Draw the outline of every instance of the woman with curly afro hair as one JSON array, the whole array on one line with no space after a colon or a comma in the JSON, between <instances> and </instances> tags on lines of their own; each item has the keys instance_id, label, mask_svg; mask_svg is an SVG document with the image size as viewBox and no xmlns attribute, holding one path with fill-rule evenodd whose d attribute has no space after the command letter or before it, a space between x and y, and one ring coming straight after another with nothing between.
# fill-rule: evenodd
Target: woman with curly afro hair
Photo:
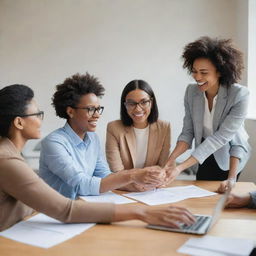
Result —
<instances>
[{"instance_id":1,"label":"woman with curly afro hair","mask_svg":"<svg viewBox=\"0 0 256 256\"><path fill-rule=\"evenodd\" d=\"M86 195L95 195L115 189L122 188L123 190L136 191L136 185L146 186L150 189L160 186L164 183L165 173L158 167L151 167L129 170L124 170L118 173L112 173L109 168L102 151L99 138L95 132L100 117L103 111L104 107L100 105L100 99L104 94L105 89L95 76L87 74L76 74L68 78L62 83L58 85L52 99L57 116L66 119L64 127L57 129L43 139L40 156L39 175L52 187L63 195L69 198L74 199L79 196Z\"/></svg>"},{"instance_id":2,"label":"woman with curly afro hair","mask_svg":"<svg viewBox=\"0 0 256 256\"><path fill-rule=\"evenodd\" d=\"M249 93L247 88L237 83L241 76L243 67L242 54L240 51L233 47L231 40L219 39L206 37L202 37L197 40L186 45L182 57L184 61L183 67L187 69L194 79L195 83L189 84L186 90L184 101L185 113L182 132L178 138L176 146L169 157L166 167L168 171L168 180L169 182L175 179L179 173L195 164L200 163L196 175L196 180L217 180L222 181L217 191L224 192L230 186L234 185L240 173L244 167L250 155L250 147L247 141L248 136L244 128L244 121L246 117L247 111ZM189 149L192 145L192 140L195 140L195 148L189 158L176 166L175 162L176 158Z\"/></svg>"}]
</instances>

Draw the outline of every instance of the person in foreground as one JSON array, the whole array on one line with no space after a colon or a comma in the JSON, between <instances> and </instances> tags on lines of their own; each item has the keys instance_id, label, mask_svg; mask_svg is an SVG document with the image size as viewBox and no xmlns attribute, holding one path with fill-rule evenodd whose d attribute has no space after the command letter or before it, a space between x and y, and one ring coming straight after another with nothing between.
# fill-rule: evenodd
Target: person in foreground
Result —
<instances>
[{"instance_id":1,"label":"person in foreground","mask_svg":"<svg viewBox=\"0 0 256 256\"><path fill-rule=\"evenodd\" d=\"M185 110L185 116L183 122L183 128L175 148L170 155L167 165L169 182L175 179L179 173L193 165L199 163L199 167L196 176L196 180L217 180L222 181L217 192L223 192L228 188L228 184L234 184L239 174L244 167L250 155L250 147L247 141L248 136L244 128L244 122L247 113L248 99L249 93L247 88L236 83L241 77L243 65L242 54L240 51L233 47L230 40L213 39L208 37L203 37L195 41L186 45L182 56L184 60L183 67L188 69L197 83L191 84L187 87L184 100ZM195 148L189 158L176 166L175 162L177 158L191 147L193 139L195 139Z\"/></svg>"},{"instance_id":2,"label":"person in foreground","mask_svg":"<svg viewBox=\"0 0 256 256\"><path fill-rule=\"evenodd\" d=\"M102 152L99 139L95 131L101 114L104 108L100 106L99 99L104 93L104 88L96 78L87 73L84 75L77 74L67 79L61 84L57 85L57 89L53 97L53 105L58 116L67 120L66 124L63 127L56 130L43 139L40 156L39 175L51 186L56 190L65 196L73 199L80 195L95 195L115 189L119 189L131 191L138 191L130 184L137 184L143 186L149 186L150 189L160 186L164 183L165 173L160 167L150 167L142 169L126 170L116 173L111 172Z\"/></svg>"},{"instance_id":3,"label":"person in foreground","mask_svg":"<svg viewBox=\"0 0 256 256\"><path fill-rule=\"evenodd\" d=\"M20 221L25 217L32 214L34 210L41 212L60 221L68 223L89 222L95 222L106 223L134 219L138 219L151 224L178 227L177 220L189 224L194 223L194 217L189 211L183 208L166 206L156 208L143 205L115 205L111 203L91 203L80 200L71 200L61 195L44 182L27 164L22 157L21 152L27 140L40 138L40 128L44 113L38 109L37 105L34 99L34 93L30 88L24 85L15 84L6 87L0 90L0 191L0 231L1 231Z\"/></svg>"},{"instance_id":4,"label":"person in foreground","mask_svg":"<svg viewBox=\"0 0 256 256\"><path fill-rule=\"evenodd\" d=\"M162 167L166 164L170 151L170 123L158 119L158 108L154 92L148 83L142 80L131 80L125 87L122 93L120 110L121 120L118 120L110 122L107 127L106 144L106 155L110 168L114 172L136 168L143 168L149 166L153 166L157 165Z\"/></svg>"},{"instance_id":5,"label":"person in foreground","mask_svg":"<svg viewBox=\"0 0 256 256\"><path fill-rule=\"evenodd\" d=\"M226 202L226 207L233 208L238 208L245 207L252 208L256 209L256 191L252 191L254 192L251 192L239 195L237 194L232 193L229 197L227 203Z\"/></svg>"}]
</instances>

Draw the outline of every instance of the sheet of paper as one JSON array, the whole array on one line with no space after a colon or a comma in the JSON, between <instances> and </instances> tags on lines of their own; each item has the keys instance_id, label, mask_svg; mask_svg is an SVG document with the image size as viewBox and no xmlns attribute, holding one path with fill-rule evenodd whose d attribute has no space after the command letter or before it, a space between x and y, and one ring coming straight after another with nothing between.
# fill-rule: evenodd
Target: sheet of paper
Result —
<instances>
[{"instance_id":1,"label":"sheet of paper","mask_svg":"<svg viewBox=\"0 0 256 256\"><path fill-rule=\"evenodd\" d=\"M105 192L107 193L103 193L97 196L79 196L84 200L90 202L108 202L118 204L135 203L135 201L122 196L114 193L112 192Z\"/></svg>"},{"instance_id":2,"label":"sheet of paper","mask_svg":"<svg viewBox=\"0 0 256 256\"><path fill-rule=\"evenodd\" d=\"M229 256L248 256L254 247L254 240L249 240L237 238L229 238L210 236L208 235L201 238L190 238L183 246L178 249L178 252L191 255L205 256L203 255Z\"/></svg>"},{"instance_id":3,"label":"sheet of paper","mask_svg":"<svg viewBox=\"0 0 256 256\"><path fill-rule=\"evenodd\" d=\"M69 224L65 224L58 221L43 214L38 214L32 217L26 221L23 221L4 231L0 232L0 236L1 236L20 242L27 244L44 248L49 248L65 241L79 234L95 225L95 223Z\"/></svg>"},{"instance_id":4,"label":"sheet of paper","mask_svg":"<svg viewBox=\"0 0 256 256\"><path fill-rule=\"evenodd\" d=\"M171 203L177 202L186 199L190 198L203 197L209 196L216 195L216 193L208 191L197 186L191 185L187 186L180 186L168 188L162 188L151 191L142 192L130 193L124 195L128 197L142 202L149 205L155 205Z\"/></svg>"}]
</instances>

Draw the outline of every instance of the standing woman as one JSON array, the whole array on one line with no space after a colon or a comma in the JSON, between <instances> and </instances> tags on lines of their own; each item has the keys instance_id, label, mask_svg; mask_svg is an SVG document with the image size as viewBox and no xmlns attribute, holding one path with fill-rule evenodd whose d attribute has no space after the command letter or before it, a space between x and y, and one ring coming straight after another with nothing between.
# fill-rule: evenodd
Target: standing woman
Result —
<instances>
[{"instance_id":1,"label":"standing woman","mask_svg":"<svg viewBox=\"0 0 256 256\"><path fill-rule=\"evenodd\" d=\"M109 123L107 127L106 150L107 159L111 170L115 172L126 169L139 168L156 165L163 167L166 163L170 152L170 124L164 121L158 120L158 109L156 99L153 91L149 84L142 80L133 80L127 84L122 93L121 98L121 111L120 109L121 120L117 120Z\"/></svg>"},{"instance_id":2,"label":"standing woman","mask_svg":"<svg viewBox=\"0 0 256 256\"><path fill-rule=\"evenodd\" d=\"M228 180L235 182L238 174L242 171L250 155L250 147L247 141L248 136L244 128L244 121L246 117L249 93L246 87L236 83L241 77L243 66L242 53L233 47L230 40L213 39L208 37L203 37L186 45L182 56L184 60L183 67L188 69L188 71L193 77L196 83L191 84L187 87L184 100L185 110L185 116L183 122L183 128L178 140L177 144L170 156L166 167L169 169L169 181L172 181L179 173L193 165L199 162L199 167L196 176L197 180L217 180L222 181L217 191L222 192L226 190L228 185ZM175 166L175 159L191 147L193 139L195 139L195 148L190 157L179 165Z\"/></svg>"}]
</instances>

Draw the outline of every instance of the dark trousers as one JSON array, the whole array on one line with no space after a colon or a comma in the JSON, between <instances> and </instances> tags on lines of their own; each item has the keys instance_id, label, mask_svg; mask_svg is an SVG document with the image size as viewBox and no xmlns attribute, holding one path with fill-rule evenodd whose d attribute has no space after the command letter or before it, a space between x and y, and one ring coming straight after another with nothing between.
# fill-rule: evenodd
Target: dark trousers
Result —
<instances>
[{"instance_id":1,"label":"dark trousers","mask_svg":"<svg viewBox=\"0 0 256 256\"><path fill-rule=\"evenodd\" d=\"M228 179L228 175L229 171L223 171L218 165L215 159L213 154L212 154L200 165L199 166L196 176L196 180L203 180L218 181L222 181ZM239 173L237 176L238 179L239 175Z\"/></svg>"}]
</instances>

